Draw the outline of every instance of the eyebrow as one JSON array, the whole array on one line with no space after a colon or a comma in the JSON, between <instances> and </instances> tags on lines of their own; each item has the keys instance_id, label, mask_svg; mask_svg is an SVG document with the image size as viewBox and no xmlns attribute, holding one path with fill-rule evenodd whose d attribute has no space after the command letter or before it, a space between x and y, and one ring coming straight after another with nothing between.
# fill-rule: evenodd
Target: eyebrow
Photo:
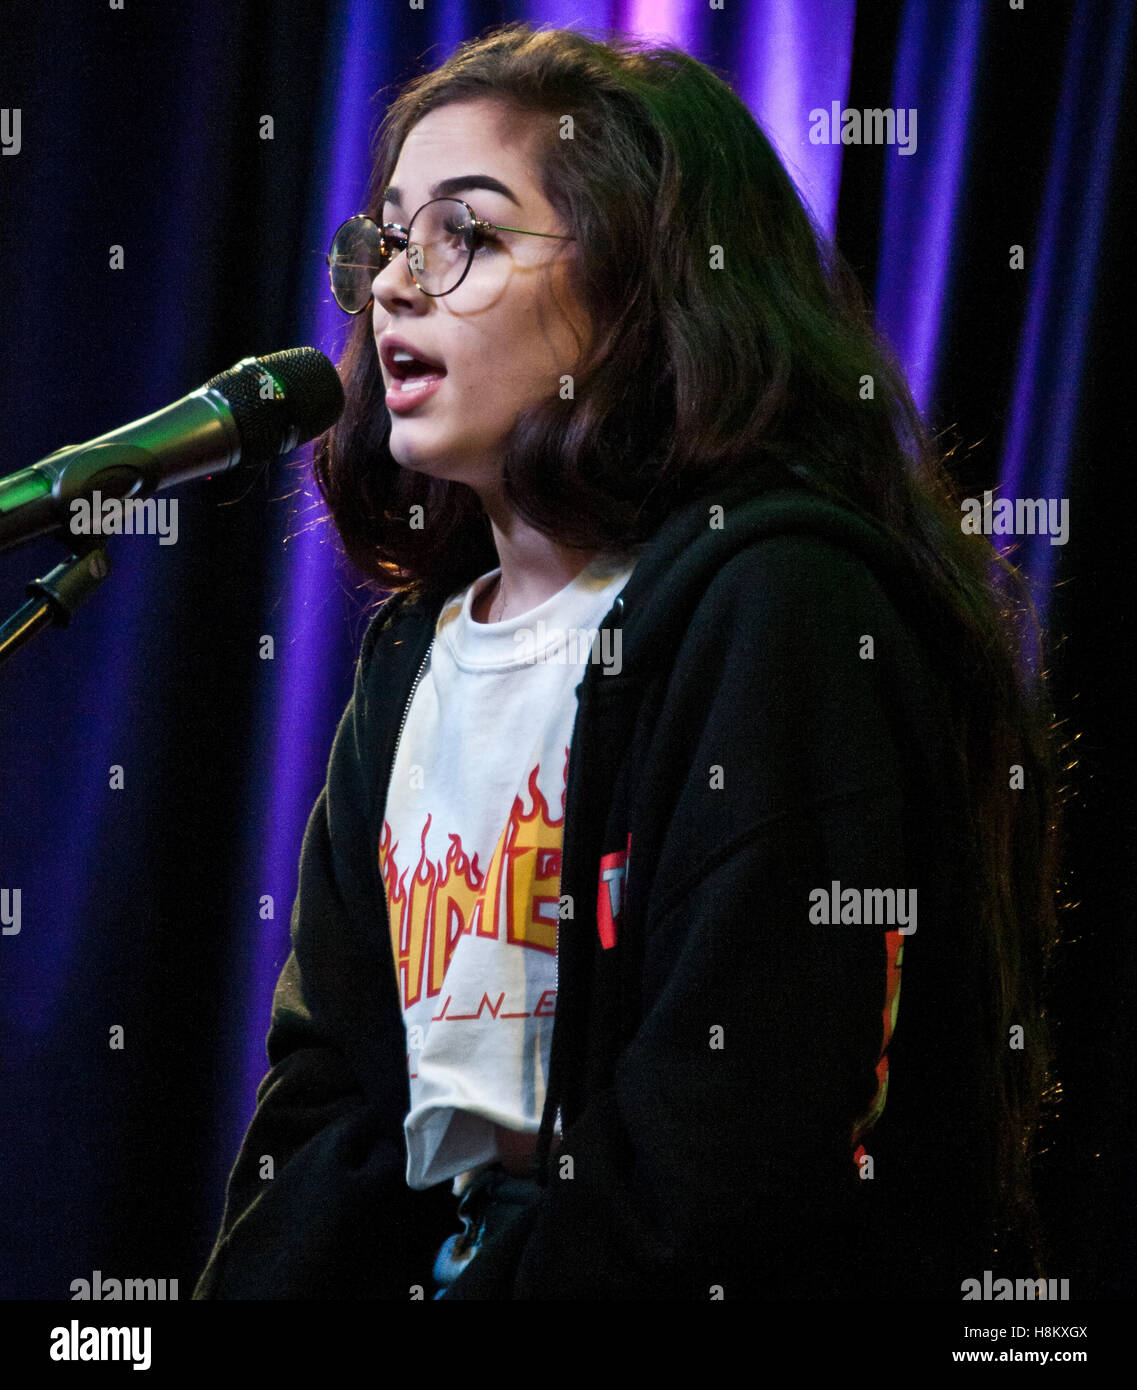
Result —
<instances>
[{"instance_id":1,"label":"eyebrow","mask_svg":"<svg viewBox=\"0 0 1137 1390\"><path fill-rule=\"evenodd\" d=\"M474 174L457 176L441 180L430 189L431 199L449 196L462 191L478 189L499 193L507 198L520 208L521 204L518 199L509 188L498 180L488 175ZM402 190L393 185L386 189L383 198L383 205L390 204L402 211Z\"/></svg>"}]
</instances>

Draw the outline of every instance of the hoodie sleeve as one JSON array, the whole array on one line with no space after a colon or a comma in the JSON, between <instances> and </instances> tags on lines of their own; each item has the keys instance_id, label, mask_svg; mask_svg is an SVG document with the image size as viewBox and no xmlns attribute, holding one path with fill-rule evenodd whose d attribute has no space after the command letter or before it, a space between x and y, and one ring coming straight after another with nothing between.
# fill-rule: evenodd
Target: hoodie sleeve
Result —
<instances>
[{"instance_id":1,"label":"hoodie sleeve","mask_svg":"<svg viewBox=\"0 0 1137 1390\"><path fill-rule=\"evenodd\" d=\"M885 928L811 921L811 893L839 884L858 889L915 888L905 837L905 757L897 714L923 680L914 641L870 573L857 559L821 542L782 537L742 551L713 579L682 641L631 804L627 913L636 902L643 925L637 965L638 1025L611 1067L611 1078L569 1121L541 1199L472 1262L447 1297L582 1299L824 1297L844 1284L871 1188L854 1159L853 1129L878 1096L888 962Z\"/></svg>"},{"instance_id":2,"label":"hoodie sleeve","mask_svg":"<svg viewBox=\"0 0 1137 1390\"><path fill-rule=\"evenodd\" d=\"M306 826L290 930L291 950L276 985L266 1046L270 1068L258 1087L256 1108L229 1179L221 1229L195 1291L194 1299L310 1299L409 1298L414 1281L424 1281L423 1260L442 1237L436 1228L443 1212L438 1192L412 1193L406 1186L402 1120L407 1108L405 1042L386 933L378 922L377 871L369 851L377 717L370 671L379 619L368 630L357 668L353 694L336 732L326 781Z\"/></svg>"}]
</instances>

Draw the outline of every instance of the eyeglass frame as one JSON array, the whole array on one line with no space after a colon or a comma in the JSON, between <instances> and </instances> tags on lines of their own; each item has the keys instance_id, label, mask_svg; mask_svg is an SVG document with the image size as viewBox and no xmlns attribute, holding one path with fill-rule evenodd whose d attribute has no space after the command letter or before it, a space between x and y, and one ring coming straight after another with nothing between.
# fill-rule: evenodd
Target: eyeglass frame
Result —
<instances>
[{"instance_id":1,"label":"eyeglass frame","mask_svg":"<svg viewBox=\"0 0 1137 1390\"><path fill-rule=\"evenodd\" d=\"M447 201L458 203L466 209L473 231L506 231L555 239L576 240L575 236L531 231L497 224L478 218L469 204L462 199L447 196L428 200L413 214L407 227L394 223L379 224L366 213L356 214L342 222L333 234L332 243L333 248L344 227L356 220L366 220L378 231L381 243L387 238L388 230L402 235L403 245L390 258L385 265L375 272L376 276L388 268L401 255L405 255L410 245L410 233L415 220L425 208L436 202ZM436 293L425 290L419 283L408 257L408 269L416 286L423 294L433 298L444 297L459 288L470 271L476 249L472 244L467 254L467 264L458 280L448 290ZM336 298L337 306L352 317L362 313L375 301L373 293L362 307L355 311L344 308ZM332 257L330 248L325 258L330 280L332 275ZM360 264L357 268L371 268ZM332 292L335 300L335 290L333 285Z\"/></svg>"}]
</instances>

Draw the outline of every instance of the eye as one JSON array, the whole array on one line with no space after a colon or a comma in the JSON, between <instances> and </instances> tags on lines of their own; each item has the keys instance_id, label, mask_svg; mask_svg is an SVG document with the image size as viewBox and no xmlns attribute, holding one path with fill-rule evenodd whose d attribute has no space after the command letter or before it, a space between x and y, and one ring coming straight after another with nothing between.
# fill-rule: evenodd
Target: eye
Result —
<instances>
[{"instance_id":1,"label":"eye","mask_svg":"<svg viewBox=\"0 0 1137 1390\"><path fill-rule=\"evenodd\" d=\"M482 250L491 248L500 244L498 238L479 227L470 228L451 218L446 220L443 224L444 230L453 236L460 237L464 245L468 248L472 245L476 254Z\"/></svg>"},{"instance_id":2,"label":"eye","mask_svg":"<svg viewBox=\"0 0 1137 1390\"><path fill-rule=\"evenodd\" d=\"M489 252L500 246L498 239L490 233L475 228L470 234L469 239L473 244L475 256L484 251Z\"/></svg>"}]
</instances>

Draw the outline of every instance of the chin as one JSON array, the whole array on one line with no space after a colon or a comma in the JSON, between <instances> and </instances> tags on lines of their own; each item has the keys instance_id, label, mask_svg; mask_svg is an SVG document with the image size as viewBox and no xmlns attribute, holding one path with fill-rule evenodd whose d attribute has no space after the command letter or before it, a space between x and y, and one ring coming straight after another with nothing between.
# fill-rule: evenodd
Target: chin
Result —
<instances>
[{"instance_id":1,"label":"chin","mask_svg":"<svg viewBox=\"0 0 1137 1390\"><path fill-rule=\"evenodd\" d=\"M424 446L421 440L408 439L401 422L395 421L392 426L388 442L388 447L392 456L399 465L414 471L432 472L441 461L437 457L436 451Z\"/></svg>"},{"instance_id":2,"label":"chin","mask_svg":"<svg viewBox=\"0 0 1137 1390\"><path fill-rule=\"evenodd\" d=\"M467 444L456 450L426 446L403 439L397 439L394 429L387 445L391 455L399 467L437 479L476 487L486 482L486 475L493 472L493 468L478 462Z\"/></svg>"}]
</instances>

